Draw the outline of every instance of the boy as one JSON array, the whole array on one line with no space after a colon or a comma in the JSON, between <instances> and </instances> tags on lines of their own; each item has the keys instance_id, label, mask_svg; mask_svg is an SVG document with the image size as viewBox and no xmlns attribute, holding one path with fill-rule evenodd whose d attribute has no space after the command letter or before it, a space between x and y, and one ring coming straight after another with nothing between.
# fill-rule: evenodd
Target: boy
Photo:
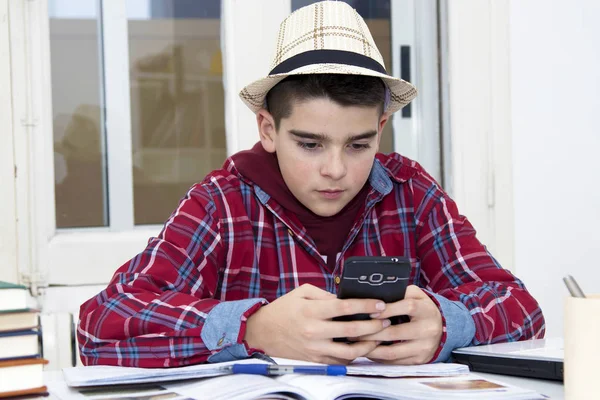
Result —
<instances>
[{"instance_id":1,"label":"boy","mask_svg":"<svg viewBox=\"0 0 600 400\"><path fill-rule=\"evenodd\" d=\"M82 363L148 367L164 367L233 360L260 354L328 363L347 363L362 355L386 363L413 364L447 360L453 348L475 344L544 337L544 318L538 305L519 280L502 268L475 237L474 229L443 190L418 164L397 154L377 154L381 133L390 115L417 96L412 84L387 75L380 55L362 18L344 2L319 2L296 11L281 24L273 70L268 76L246 87L239 95L256 114L260 141L253 149L235 154L186 194L158 237L150 239L147 248L121 267L105 290L81 306L78 336ZM349 256L406 256L412 263L411 283L403 300L388 305L375 299L337 299L335 295L345 261ZM336 316L370 313L372 320L345 322L331 320ZM390 326L390 316L408 315L411 322ZM354 338L354 343L333 342L336 337Z\"/></svg>"}]
</instances>

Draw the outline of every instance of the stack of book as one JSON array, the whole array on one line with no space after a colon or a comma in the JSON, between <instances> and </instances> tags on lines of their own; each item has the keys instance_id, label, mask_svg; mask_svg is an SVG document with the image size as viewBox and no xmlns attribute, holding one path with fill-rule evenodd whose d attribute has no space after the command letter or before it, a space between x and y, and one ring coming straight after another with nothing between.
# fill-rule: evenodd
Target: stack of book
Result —
<instances>
[{"instance_id":1,"label":"stack of book","mask_svg":"<svg viewBox=\"0 0 600 400\"><path fill-rule=\"evenodd\" d=\"M43 382L43 366L48 362L41 357L40 348L39 311L28 307L27 291L25 286L18 285L0 281L0 398L29 395L33 394L42 395L48 394Z\"/></svg>"}]
</instances>

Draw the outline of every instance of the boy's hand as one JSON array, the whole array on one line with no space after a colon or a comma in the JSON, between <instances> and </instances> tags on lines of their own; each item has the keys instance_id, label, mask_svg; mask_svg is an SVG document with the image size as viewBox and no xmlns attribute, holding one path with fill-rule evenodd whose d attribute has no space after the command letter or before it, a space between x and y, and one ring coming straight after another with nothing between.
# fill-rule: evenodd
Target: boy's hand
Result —
<instances>
[{"instance_id":1,"label":"boy's hand","mask_svg":"<svg viewBox=\"0 0 600 400\"><path fill-rule=\"evenodd\" d=\"M250 347L262 350L269 356L311 361L330 364L346 364L358 357L365 356L376 348L379 342L367 340L351 344L333 342L332 338L345 337L356 337L376 334L390 325L390 320L384 318L369 320L344 322L331 320L332 318L345 315L382 313L385 309L385 304L379 300L363 299L339 300L335 295L308 284L305 284L261 308L248 318L245 335L245 340Z\"/></svg>"},{"instance_id":2,"label":"boy's hand","mask_svg":"<svg viewBox=\"0 0 600 400\"><path fill-rule=\"evenodd\" d=\"M361 337L360 340L377 341L403 341L391 345L379 346L366 356L374 361L390 364L423 364L431 361L440 344L443 328L441 314L437 306L429 296L418 287L410 284L407 288L404 300L387 304L386 310L377 316L371 316L380 319L384 319L400 315L406 315L410 316L410 322L393 325L379 333Z\"/></svg>"}]
</instances>

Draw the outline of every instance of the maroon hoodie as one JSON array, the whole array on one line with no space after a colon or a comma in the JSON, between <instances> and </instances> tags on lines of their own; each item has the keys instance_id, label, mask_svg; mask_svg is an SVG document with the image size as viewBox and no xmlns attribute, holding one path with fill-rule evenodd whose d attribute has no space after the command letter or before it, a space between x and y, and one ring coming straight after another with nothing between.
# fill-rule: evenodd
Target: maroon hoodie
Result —
<instances>
[{"instance_id":1,"label":"maroon hoodie","mask_svg":"<svg viewBox=\"0 0 600 400\"><path fill-rule=\"evenodd\" d=\"M340 252L358 214L362 211L369 188L367 183L360 191L338 214L328 217L317 216L294 197L284 181L280 170L276 154L266 152L259 141L252 149L240 152L232 156L236 169L246 178L257 185L287 211L297 216L301 224L306 228L309 237L313 239L320 254L327 257L327 264L330 271L334 271L337 254Z\"/></svg>"}]
</instances>

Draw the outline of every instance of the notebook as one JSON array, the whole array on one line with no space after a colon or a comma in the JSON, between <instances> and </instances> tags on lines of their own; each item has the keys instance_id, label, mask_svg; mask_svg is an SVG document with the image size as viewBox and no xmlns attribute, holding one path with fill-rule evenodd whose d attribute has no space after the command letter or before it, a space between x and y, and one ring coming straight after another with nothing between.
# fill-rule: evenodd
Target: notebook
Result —
<instances>
[{"instance_id":1,"label":"notebook","mask_svg":"<svg viewBox=\"0 0 600 400\"><path fill-rule=\"evenodd\" d=\"M128 367L106 366L71 367L63 369L63 375L69 387L81 387L114 385L152 383L222 376L229 374L221 368L233 364L258 363L269 363L268 361L257 359L246 359L237 361L213 364L203 364L172 368L153 368L149 369ZM387 377L405 377L452 376L468 374L469 370L466 366L459 364L443 363L407 366L401 365L383 365L361 358L347 366L348 375ZM275 363L282 365L323 365L301 361L276 358Z\"/></svg>"},{"instance_id":2,"label":"notebook","mask_svg":"<svg viewBox=\"0 0 600 400\"><path fill-rule=\"evenodd\" d=\"M456 362L468 365L471 371L492 373L563 381L563 368L564 354L562 338L549 338L497 344L476 346L460 348L453 351L453 357Z\"/></svg>"},{"instance_id":3,"label":"notebook","mask_svg":"<svg viewBox=\"0 0 600 400\"><path fill-rule=\"evenodd\" d=\"M238 376L226 376L205 380L194 381L187 383L169 385L168 388L174 392L192 399L209 398L205 394L210 393L210 400L244 400L267 399L334 400L350 399L411 400L437 400L441 399L472 400L486 399L525 400L546 399L542 395L532 390L517 387L471 375L466 375L455 377L399 379L371 378L361 378L346 376L321 376L293 374L272 378L254 375Z\"/></svg>"},{"instance_id":4,"label":"notebook","mask_svg":"<svg viewBox=\"0 0 600 400\"><path fill-rule=\"evenodd\" d=\"M269 377L257 375L226 375L212 378L138 385L116 386L103 386L76 388L67 386L64 381L49 381L48 386L53 395L59 398L75 400L157 400L161 399L176 400L206 399L215 400L255 400L259 399L316 400L366 399L395 400L437 400L441 399L472 400L488 399L519 400L535 400L548 398L532 390L518 387L472 374L438 378L417 378L397 379L366 377L289 374L277 377Z\"/></svg>"}]
</instances>

